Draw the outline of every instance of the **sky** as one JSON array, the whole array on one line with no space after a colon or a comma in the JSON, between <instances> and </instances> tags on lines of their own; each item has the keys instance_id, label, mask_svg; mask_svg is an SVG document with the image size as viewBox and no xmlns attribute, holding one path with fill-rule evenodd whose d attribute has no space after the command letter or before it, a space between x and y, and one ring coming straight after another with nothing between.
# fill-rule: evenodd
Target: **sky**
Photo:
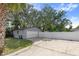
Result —
<instances>
[{"instance_id":1,"label":"sky","mask_svg":"<svg viewBox=\"0 0 79 59\"><path fill-rule=\"evenodd\" d=\"M73 28L77 27L79 24L79 11L78 13L79 9L79 3L47 3L49 4L41 3L36 3L34 4L33 2L32 6L33 5L35 9L40 10L43 8L44 8L45 5L48 5L52 7L53 9L58 10L62 9L63 10L67 12L66 15L68 19L69 17L69 20L71 20Z\"/></svg>"}]
</instances>

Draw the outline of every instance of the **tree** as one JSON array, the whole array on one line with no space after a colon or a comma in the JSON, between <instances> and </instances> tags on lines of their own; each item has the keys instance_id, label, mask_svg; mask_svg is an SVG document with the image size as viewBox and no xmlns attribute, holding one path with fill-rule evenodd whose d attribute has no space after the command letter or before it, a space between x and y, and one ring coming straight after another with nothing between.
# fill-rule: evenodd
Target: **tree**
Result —
<instances>
[{"instance_id":1,"label":"tree","mask_svg":"<svg viewBox=\"0 0 79 59\"><path fill-rule=\"evenodd\" d=\"M11 12L16 12L20 11L27 6L25 5L27 4L19 4L21 3L15 4L17 3L11 4L2 4L1 2L0 7L0 56L3 52L4 46L5 38L4 40L5 34L5 28L4 24L5 26L6 15L9 10L13 11Z\"/></svg>"},{"instance_id":2,"label":"tree","mask_svg":"<svg viewBox=\"0 0 79 59\"><path fill-rule=\"evenodd\" d=\"M27 27L37 27L37 21L39 20L37 20L39 16L39 11L36 10L36 8L35 10L31 4L29 7L28 5L28 8L23 10L20 14L21 14L22 19L25 20L26 24L27 22Z\"/></svg>"},{"instance_id":3,"label":"tree","mask_svg":"<svg viewBox=\"0 0 79 59\"><path fill-rule=\"evenodd\" d=\"M49 6L45 6L41 11L40 14L41 12L40 19L40 26L42 29L42 31L67 31L67 29L69 30L72 29L71 24L72 26L72 22L68 19L66 17L66 12L63 10L55 10ZM67 26L69 25L69 28L68 28L65 27Z\"/></svg>"},{"instance_id":4,"label":"tree","mask_svg":"<svg viewBox=\"0 0 79 59\"><path fill-rule=\"evenodd\" d=\"M68 18L67 20L66 13L64 10L56 10L51 7L46 5L43 9L39 11L33 8L34 7L30 5L27 9L25 9L20 13L23 20L25 20L27 24L27 27L36 27L40 29L42 31L51 31L49 32L56 31L71 31L69 30L73 27L72 26L71 27L72 23ZM68 26L69 24L69 28L66 28L66 26Z\"/></svg>"},{"instance_id":5,"label":"tree","mask_svg":"<svg viewBox=\"0 0 79 59\"><path fill-rule=\"evenodd\" d=\"M13 16L14 18L12 22L13 28L14 30L27 27L27 22L26 24L25 20L22 19L18 13L17 13L13 14Z\"/></svg>"},{"instance_id":6,"label":"tree","mask_svg":"<svg viewBox=\"0 0 79 59\"><path fill-rule=\"evenodd\" d=\"M66 18L66 14L65 16L66 12L63 10L55 10L49 6L45 6L42 10L39 11L33 8L33 6L31 6L27 9L23 10L22 14L21 12L23 19L26 19L24 20L28 23L26 24L30 26L27 27L36 27L40 29L42 31L52 31L50 32L55 31L67 31L68 30L69 31L72 27L71 26L72 24L70 20ZM66 26L68 26L69 24L70 28L66 28Z\"/></svg>"},{"instance_id":7,"label":"tree","mask_svg":"<svg viewBox=\"0 0 79 59\"><path fill-rule=\"evenodd\" d=\"M3 51L4 41L5 32L5 28L4 25L5 21L6 9L4 4L0 4L0 56Z\"/></svg>"},{"instance_id":8,"label":"tree","mask_svg":"<svg viewBox=\"0 0 79 59\"><path fill-rule=\"evenodd\" d=\"M54 18L54 21L53 22L56 26L56 31L66 31L66 26L69 26L67 25L71 26L72 22L68 19L67 19L65 15L67 13L65 11L61 10L59 10L56 14Z\"/></svg>"},{"instance_id":9,"label":"tree","mask_svg":"<svg viewBox=\"0 0 79 59\"><path fill-rule=\"evenodd\" d=\"M52 30L53 32L54 27L52 21L52 20L54 16L56 11L49 6L44 6L46 7L42 9L43 19L43 31L51 31Z\"/></svg>"}]
</instances>

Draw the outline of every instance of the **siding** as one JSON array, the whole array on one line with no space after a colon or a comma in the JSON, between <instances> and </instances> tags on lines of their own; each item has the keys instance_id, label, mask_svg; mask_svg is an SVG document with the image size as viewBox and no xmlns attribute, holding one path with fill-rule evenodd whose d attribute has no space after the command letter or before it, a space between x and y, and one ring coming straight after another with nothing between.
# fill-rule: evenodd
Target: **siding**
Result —
<instances>
[{"instance_id":1,"label":"siding","mask_svg":"<svg viewBox=\"0 0 79 59\"><path fill-rule=\"evenodd\" d=\"M55 38L56 39L60 39L73 40L79 40L79 32L41 32L35 31L31 31L23 30L25 31L20 31L17 35L17 31L14 31L14 36L15 38L19 38L19 35L22 35L23 39L33 38L38 37L53 38L51 39Z\"/></svg>"}]
</instances>

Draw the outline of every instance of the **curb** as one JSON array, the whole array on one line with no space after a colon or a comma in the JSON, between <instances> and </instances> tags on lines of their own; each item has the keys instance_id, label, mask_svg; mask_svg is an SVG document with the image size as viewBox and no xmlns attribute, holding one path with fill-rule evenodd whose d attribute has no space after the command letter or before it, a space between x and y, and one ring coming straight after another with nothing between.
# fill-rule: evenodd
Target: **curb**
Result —
<instances>
[{"instance_id":1,"label":"curb","mask_svg":"<svg viewBox=\"0 0 79 59\"><path fill-rule=\"evenodd\" d=\"M18 54L23 52L31 48L31 46L28 46L28 47L21 49L20 50L7 55L3 55L6 56L14 56L18 55Z\"/></svg>"}]
</instances>

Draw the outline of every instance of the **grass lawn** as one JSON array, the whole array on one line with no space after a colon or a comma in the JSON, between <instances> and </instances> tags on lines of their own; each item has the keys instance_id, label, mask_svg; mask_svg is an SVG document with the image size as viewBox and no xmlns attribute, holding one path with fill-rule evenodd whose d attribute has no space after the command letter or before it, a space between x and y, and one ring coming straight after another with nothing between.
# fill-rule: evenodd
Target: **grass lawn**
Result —
<instances>
[{"instance_id":1,"label":"grass lawn","mask_svg":"<svg viewBox=\"0 0 79 59\"><path fill-rule=\"evenodd\" d=\"M6 38L5 48L4 51L4 55L7 54L12 53L10 52L14 52L25 47L32 45L32 41L28 40L24 39L26 40L20 39L8 38Z\"/></svg>"}]
</instances>

